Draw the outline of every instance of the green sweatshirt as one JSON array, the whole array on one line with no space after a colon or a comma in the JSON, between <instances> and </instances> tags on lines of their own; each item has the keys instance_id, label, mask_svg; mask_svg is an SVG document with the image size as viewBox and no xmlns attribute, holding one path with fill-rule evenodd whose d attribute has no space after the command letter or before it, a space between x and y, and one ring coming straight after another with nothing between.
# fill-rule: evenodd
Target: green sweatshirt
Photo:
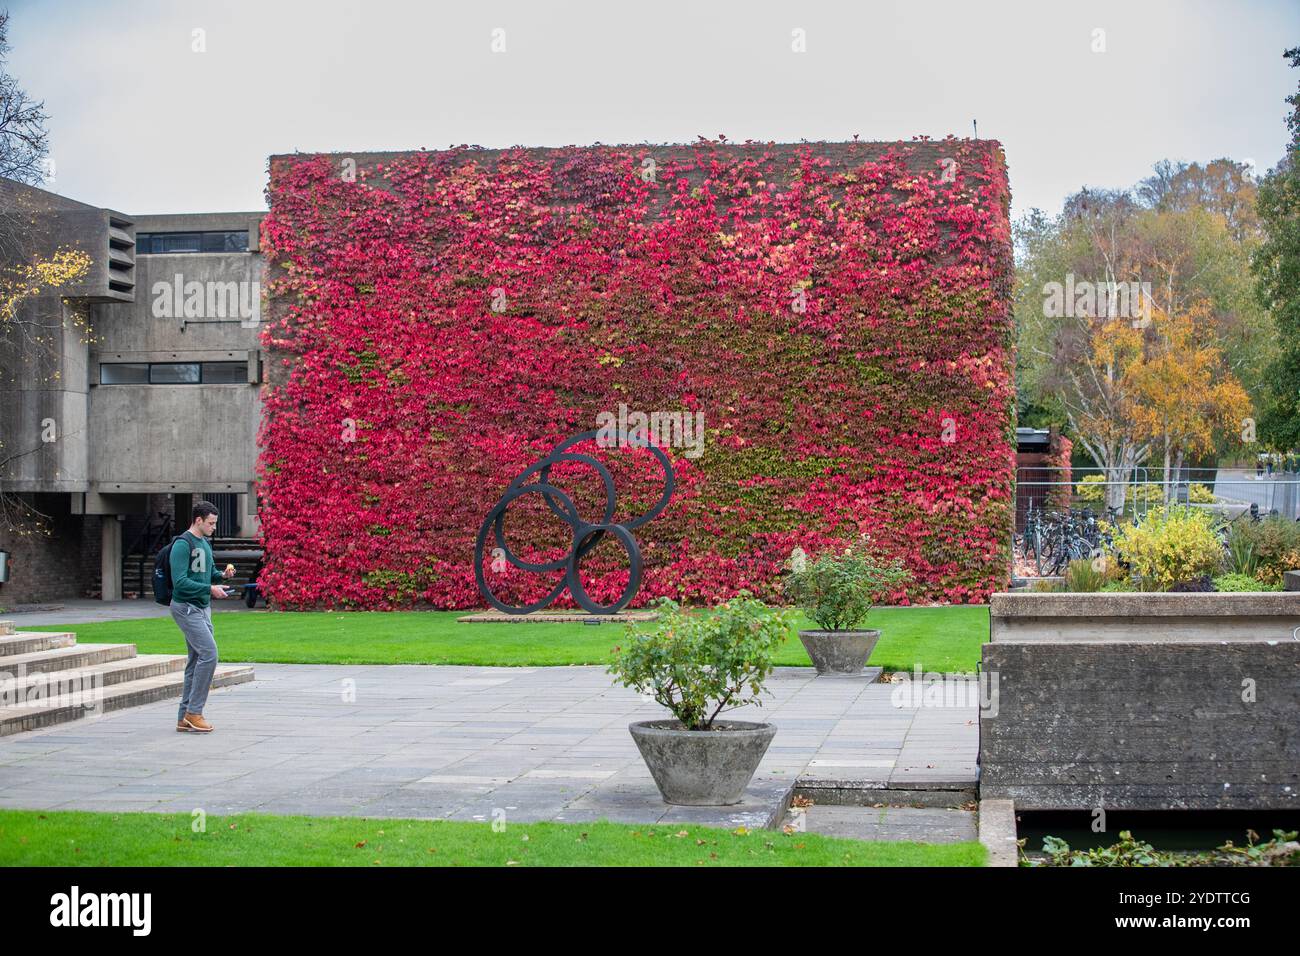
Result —
<instances>
[{"instance_id":1,"label":"green sweatshirt","mask_svg":"<svg viewBox=\"0 0 1300 956\"><path fill-rule=\"evenodd\" d=\"M221 571L215 567L213 553L207 538L196 536L187 531L173 544L170 559L170 564L173 587L173 600L201 607L209 607L211 597L210 586L220 581L223 576Z\"/></svg>"}]
</instances>

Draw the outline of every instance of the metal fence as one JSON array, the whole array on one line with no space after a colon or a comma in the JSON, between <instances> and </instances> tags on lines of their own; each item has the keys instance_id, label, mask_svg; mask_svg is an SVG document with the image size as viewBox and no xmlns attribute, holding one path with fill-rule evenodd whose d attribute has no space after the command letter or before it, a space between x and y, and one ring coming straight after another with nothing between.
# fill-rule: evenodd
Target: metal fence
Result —
<instances>
[{"instance_id":1,"label":"metal fence","mask_svg":"<svg viewBox=\"0 0 1300 956\"><path fill-rule=\"evenodd\" d=\"M1292 471L1254 471L1247 469L1184 469L1170 478L1170 496L1173 501L1216 510L1231 518L1254 507L1261 516L1274 513L1293 520L1300 520L1300 475ZM1100 468L1065 469L1043 465L1017 468L1016 533L1022 533L1028 509L1055 511L1072 507L1089 506L1103 513L1106 507L1103 490L1101 501L1092 502L1081 499L1077 491L1085 475L1102 475ZM1119 484L1125 485L1125 514L1140 520L1151 507L1164 501L1163 472L1154 469L1134 468L1123 481L1103 481L1089 483L1100 489ZM1210 504L1190 501L1192 484L1204 485L1215 498Z\"/></svg>"}]
</instances>

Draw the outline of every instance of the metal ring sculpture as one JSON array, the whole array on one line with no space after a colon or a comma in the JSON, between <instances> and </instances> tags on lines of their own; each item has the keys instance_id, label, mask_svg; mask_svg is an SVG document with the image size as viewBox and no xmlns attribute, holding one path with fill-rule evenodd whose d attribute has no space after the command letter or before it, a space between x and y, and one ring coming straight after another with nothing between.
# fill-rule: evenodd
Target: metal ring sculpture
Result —
<instances>
[{"instance_id":1,"label":"metal ring sculpture","mask_svg":"<svg viewBox=\"0 0 1300 956\"><path fill-rule=\"evenodd\" d=\"M658 502L642 515L623 523L612 523L617 501L613 480L606 467L592 456L567 451L574 446L608 432L602 429L577 434L558 445L548 455L517 476L483 521L476 540L474 555L475 576L480 593L496 609L512 615L528 614L543 609L556 600L566 587L580 607L592 614L615 614L629 603L640 589L642 565L639 550L631 531L658 516L667 506L675 487L675 476L667 455L648 440L617 431L619 446L645 447L657 458L664 475L664 490ZM547 562L529 562L513 554L506 543L503 529L506 510L511 503L526 494L540 494L552 512L573 528L573 542L566 556ZM505 560L517 568L535 573L565 569L565 575L547 596L536 602L523 606L508 605L496 598L487 586L483 571L484 547L490 530ZM628 555L630 566L629 582L618 600L608 605L601 605L591 600L582 585L578 569L581 561L607 534L612 534L620 541ZM570 497L548 481L552 467L562 462L580 463L595 469L604 484L606 501L600 521L591 524L583 520Z\"/></svg>"}]
</instances>

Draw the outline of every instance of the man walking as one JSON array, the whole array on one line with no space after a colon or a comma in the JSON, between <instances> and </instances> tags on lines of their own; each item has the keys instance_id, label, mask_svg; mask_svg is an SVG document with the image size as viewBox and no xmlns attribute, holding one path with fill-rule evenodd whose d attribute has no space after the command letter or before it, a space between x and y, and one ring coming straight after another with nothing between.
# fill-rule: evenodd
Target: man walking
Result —
<instances>
[{"instance_id":1,"label":"man walking","mask_svg":"<svg viewBox=\"0 0 1300 956\"><path fill-rule=\"evenodd\" d=\"M170 610L186 641L188 654L177 726L177 732L211 732L214 728L202 715L218 659L210 605L210 599L228 597L225 587L211 582L234 575L234 568L228 565L223 573L216 570L209 540L216 528L218 511L211 502L201 501L193 506L191 527L172 544L170 563L173 591Z\"/></svg>"}]
</instances>

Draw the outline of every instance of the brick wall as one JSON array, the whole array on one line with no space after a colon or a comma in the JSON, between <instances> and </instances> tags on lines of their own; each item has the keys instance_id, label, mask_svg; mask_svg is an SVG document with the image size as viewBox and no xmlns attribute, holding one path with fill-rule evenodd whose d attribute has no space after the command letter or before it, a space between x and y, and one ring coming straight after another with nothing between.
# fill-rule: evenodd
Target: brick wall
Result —
<instances>
[{"instance_id":1,"label":"brick wall","mask_svg":"<svg viewBox=\"0 0 1300 956\"><path fill-rule=\"evenodd\" d=\"M93 582L97 590L99 579L99 519L69 514L69 496L65 494L36 494L34 498L35 507L49 517L49 535L36 534L31 524L15 529L0 524L0 548L9 552L10 580L0 586L0 606L11 607L24 604L41 603L86 596L86 569L89 558L85 553L85 537L93 537Z\"/></svg>"}]
</instances>

